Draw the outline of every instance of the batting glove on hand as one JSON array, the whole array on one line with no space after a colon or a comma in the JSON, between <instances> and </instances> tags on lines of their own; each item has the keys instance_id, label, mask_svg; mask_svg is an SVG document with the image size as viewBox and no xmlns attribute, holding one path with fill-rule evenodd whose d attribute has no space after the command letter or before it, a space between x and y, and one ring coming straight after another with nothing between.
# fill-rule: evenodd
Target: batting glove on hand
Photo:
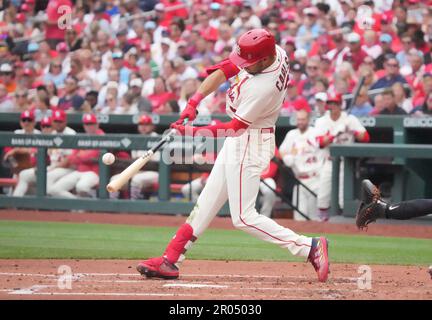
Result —
<instances>
[{"instance_id":1,"label":"batting glove on hand","mask_svg":"<svg viewBox=\"0 0 432 320\"><path fill-rule=\"evenodd\" d=\"M177 132L179 134L183 136L184 136L186 131L186 127L182 124L177 124L177 122L170 124L170 128L175 129Z\"/></svg>"},{"instance_id":2,"label":"batting glove on hand","mask_svg":"<svg viewBox=\"0 0 432 320\"><path fill-rule=\"evenodd\" d=\"M185 119L188 119L188 121L192 121L196 119L197 113L196 107L188 103L188 104L181 114L179 119L174 123L178 125L183 125Z\"/></svg>"}]
</instances>

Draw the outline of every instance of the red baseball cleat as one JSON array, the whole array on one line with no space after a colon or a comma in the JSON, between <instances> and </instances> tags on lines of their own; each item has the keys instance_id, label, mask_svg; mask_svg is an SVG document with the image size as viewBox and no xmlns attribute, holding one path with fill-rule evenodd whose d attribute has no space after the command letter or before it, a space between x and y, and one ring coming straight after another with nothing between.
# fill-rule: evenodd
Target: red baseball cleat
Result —
<instances>
[{"instance_id":1,"label":"red baseball cleat","mask_svg":"<svg viewBox=\"0 0 432 320\"><path fill-rule=\"evenodd\" d=\"M166 258L162 257L158 257L156 258L151 258L140 262L136 268L138 272L142 275L144 275L148 278L154 277L158 278L167 279L177 279L179 275L179 271L177 267L173 264L169 262Z\"/></svg>"},{"instance_id":2,"label":"red baseball cleat","mask_svg":"<svg viewBox=\"0 0 432 320\"><path fill-rule=\"evenodd\" d=\"M328 241L324 236L319 238L314 238L312 242L312 246L311 250L309 254L308 261L310 261L318 275L318 280L321 282L326 282L328 277L329 270L328 247Z\"/></svg>"}]
</instances>

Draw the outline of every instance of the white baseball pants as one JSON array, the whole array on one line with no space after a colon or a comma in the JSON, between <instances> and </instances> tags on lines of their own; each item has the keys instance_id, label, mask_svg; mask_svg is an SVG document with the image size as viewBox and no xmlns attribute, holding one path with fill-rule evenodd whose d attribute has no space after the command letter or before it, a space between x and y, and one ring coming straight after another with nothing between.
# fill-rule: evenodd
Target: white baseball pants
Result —
<instances>
[{"instance_id":1,"label":"white baseball pants","mask_svg":"<svg viewBox=\"0 0 432 320\"><path fill-rule=\"evenodd\" d=\"M311 247L312 238L299 235L288 229L281 226L271 219L258 213L255 208L255 204L260 184L260 175L268 165L274 153L275 147L275 138L273 133L262 133L258 130L250 129L239 137L230 137L226 139L205 186L198 199L196 204L187 221L192 227L194 231L194 236L199 237L205 230L224 204L228 199L233 225L258 238L278 245L283 248L287 249L294 255L307 257Z\"/></svg>"},{"instance_id":2,"label":"white baseball pants","mask_svg":"<svg viewBox=\"0 0 432 320\"><path fill-rule=\"evenodd\" d=\"M320 179L318 192L317 205L319 209L326 209L330 208L331 204L332 184L332 160L326 160L320 173ZM340 166L339 185L339 204L342 209L343 207L343 199L344 183L343 185L344 177L344 163L342 159Z\"/></svg>"},{"instance_id":3,"label":"white baseball pants","mask_svg":"<svg viewBox=\"0 0 432 320\"><path fill-rule=\"evenodd\" d=\"M51 195L58 197L73 198L77 198L77 195L86 197L90 197L92 194L92 190L98 185L99 181L99 177L96 173L92 171L82 172L77 171L73 171L66 175L61 178L52 186ZM76 195L71 192L75 187Z\"/></svg>"},{"instance_id":4,"label":"white baseball pants","mask_svg":"<svg viewBox=\"0 0 432 320\"><path fill-rule=\"evenodd\" d=\"M309 217L313 221L321 221L317 213L317 198L310 193L307 189L300 185L297 185L293 190L293 204L297 206L300 211L305 215ZM314 176L309 178L303 179L299 179L302 183L312 191L318 194L319 182L319 176ZM307 221L297 210L294 210L294 220L299 221Z\"/></svg>"},{"instance_id":5,"label":"white baseball pants","mask_svg":"<svg viewBox=\"0 0 432 320\"><path fill-rule=\"evenodd\" d=\"M36 168L30 168L19 172L18 183L12 195L18 197L23 196L27 193L30 186L36 184ZM73 170L65 168L55 168L48 171L47 174L47 194L51 196L52 188L53 184L62 177L69 173L73 171Z\"/></svg>"}]
</instances>

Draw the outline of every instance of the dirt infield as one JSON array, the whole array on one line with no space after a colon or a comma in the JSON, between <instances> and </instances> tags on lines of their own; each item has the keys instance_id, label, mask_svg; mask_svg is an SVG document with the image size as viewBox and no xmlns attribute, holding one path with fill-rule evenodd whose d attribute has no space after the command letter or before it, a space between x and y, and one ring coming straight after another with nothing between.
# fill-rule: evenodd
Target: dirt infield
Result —
<instances>
[{"instance_id":1,"label":"dirt infield","mask_svg":"<svg viewBox=\"0 0 432 320\"><path fill-rule=\"evenodd\" d=\"M324 284L317 282L315 273L311 265L304 263L263 262L185 261L179 280L151 280L141 277L134 269L136 261L54 260L1 260L0 265L0 299L112 299L219 300L235 300L239 299L256 300L317 299L432 299L432 281L424 268L399 266L372 266L371 289L367 288L362 280L359 281L358 265L337 264L332 266L332 272L328 282ZM58 268L65 265L71 268L73 275L69 278L64 276L64 269Z\"/></svg>"},{"instance_id":2,"label":"dirt infield","mask_svg":"<svg viewBox=\"0 0 432 320\"><path fill-rule=\"evenodd\" d=\"M329 280L326 284L318 283L315 272L309 263L216 261L187 261L183 263L180 279L167 281L145 279L134 270L137 261L117 260L0 260L0 299L111 299L220 300L236 300L240 299L255 300L314 299L425 299L432 300L432 281L426 267L412 266L387 266L373 265L366 275L362 266L350 264L332 264ZM186 218L179 216L142 215L120 214L97 214L32 211L14 211L0 210L0 220L45 221L61 221L65 222L127 224L153 226L179 226ZM359 234L354 225L336 224L303 223L290 220L279 220L278 222L299 232L353 234ZM368 231L368 235L432 238L432 226L397 226L381 225ZM212 228L232 228L230 218L216 218L211 225ZM64 274L67 270L71 271L70 277ZM367 281L370 277L370 288Z\"/></svg>"}]
</instances>

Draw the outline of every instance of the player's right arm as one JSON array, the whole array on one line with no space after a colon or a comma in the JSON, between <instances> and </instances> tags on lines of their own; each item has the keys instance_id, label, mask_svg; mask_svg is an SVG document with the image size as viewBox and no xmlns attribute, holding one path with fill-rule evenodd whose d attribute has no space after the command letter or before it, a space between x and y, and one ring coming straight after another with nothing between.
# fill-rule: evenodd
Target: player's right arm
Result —
<instances>
[{"instance_id":1,"label":"player's right arm","mask_svg":"<svg viewBox=\"0 0 432 320\"><path fill-rule=\"evenodd\" d=\"M210 94L215 91L225 82L230 78L236 75L240 70L233 64L227 59L214 66L207 68L206 71L209 74L206 78L201 84L194 95L188 100L188 104L181 114L179 119L174 123L181 126L187 117L191 122L195 119L197 114L196 110L200 102L206 97Z\"/></svg>"}]
</instances>

